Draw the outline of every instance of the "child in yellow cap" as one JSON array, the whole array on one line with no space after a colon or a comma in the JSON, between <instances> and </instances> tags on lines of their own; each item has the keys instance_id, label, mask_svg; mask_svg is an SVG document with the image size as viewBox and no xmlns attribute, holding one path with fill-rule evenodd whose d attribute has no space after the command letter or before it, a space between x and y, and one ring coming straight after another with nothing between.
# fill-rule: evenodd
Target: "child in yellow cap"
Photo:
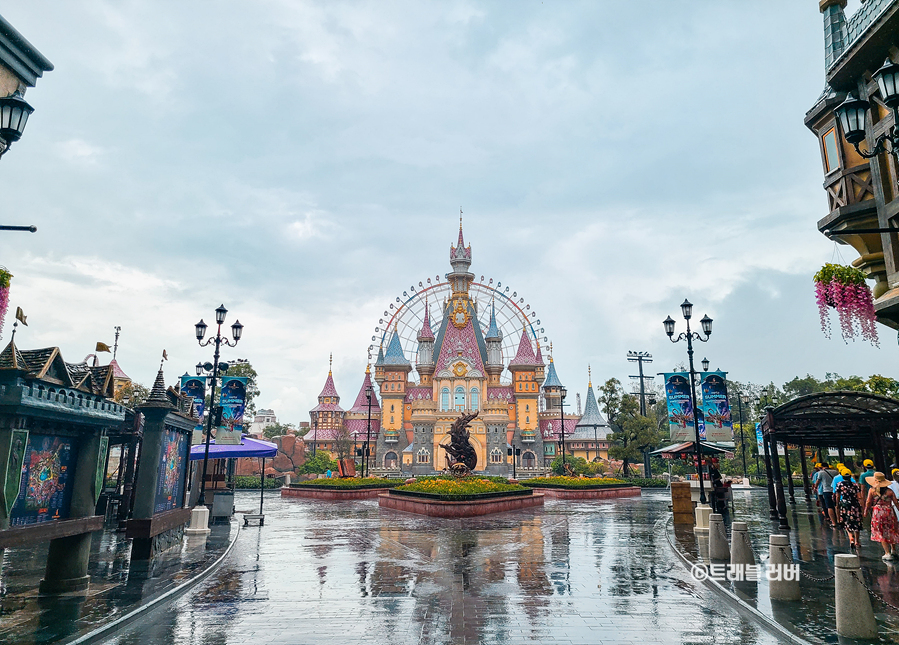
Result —
<instances>
[{"instance_id":1,"label":"child in yellow cap","mask_svg":"<svg viewBox=\"0 0 899 645\"><path fill-rule=\"evenodd\" d=\"M844 466L840 471L839 482L834 478L834 495L839 523L843 525L852 547L859 547L859 536L862 526L862 509L860 501L860 487L853 477L851 471Z\"/></svg>"}]
</instances>

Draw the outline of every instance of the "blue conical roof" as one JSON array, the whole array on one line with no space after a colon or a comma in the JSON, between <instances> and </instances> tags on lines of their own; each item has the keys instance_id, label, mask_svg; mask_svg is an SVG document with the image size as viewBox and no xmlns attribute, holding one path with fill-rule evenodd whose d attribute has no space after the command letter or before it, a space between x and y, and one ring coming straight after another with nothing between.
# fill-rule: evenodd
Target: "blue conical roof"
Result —
<instances>
[{"instance_id":1,"label":"blue conical roof","mask_svg":"<svg viewBox=\"0 0 899 645\"><path fill-rule=\"evenodd\" d=\"M543 388L552 387L563 387L558 377L554 366L554 362L551 360L549 368L546 374L545 380L543 384Z\"/></svg>"},{"instance_id":2,"label":"blue conical roof","mask_svg":"<svg viewBox=\"0 0 899 645\"><path fill-rule=\"evenodd\" d=\"M489 327L484 340L502 340L502 334L499 330L497 326L495 314L495 306L493 303L491 306L491 314L489 323Z\"/></svg>"},{"instance_id":3,"label":"blue conical roof","mask_svg":"<svg viewBox=\"0 0 899 645\"><path fill-rule=\"evenodd\" d=\"M588 387L586 396L586 400L584 413L578 422L576 427L608 426L608 424L600 412L598 406L596 398L591 383Z\"/></svg>"},{"instance_id":4,"label":"blue conical roof","mask_svg":"<svg viewBox=\"0 0 899 645\"><path fill-rule=\"evenodd\" d=\"M396 365L411 366L410 362L404 355L401 343L397 332L395 328L392 336L385 354L383 364L386 365Z\"/></svg>"},{"instance_id":5,"label":"blue conical roof","mask_svg":"<svg viewBox=\"0 0 899 645\"><path fill-rule=\"evenodd\" d=\"M384 364L384 357L383 346L380 346L379 349L377 358L375 364L375 366L380 366Z\"/></svg>"}]
</instances>

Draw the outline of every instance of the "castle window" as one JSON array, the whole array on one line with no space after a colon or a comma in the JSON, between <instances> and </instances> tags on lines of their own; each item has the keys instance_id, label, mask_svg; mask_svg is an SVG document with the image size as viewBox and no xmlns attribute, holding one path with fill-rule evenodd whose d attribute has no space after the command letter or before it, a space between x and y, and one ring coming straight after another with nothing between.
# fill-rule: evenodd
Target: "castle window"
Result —
<instances>
[{"instance_id":1,"label":"castle window","mask_svg":"<svg viewBox=\"0 0 899 645\"><path fill-rule=\"evenodd\" d=\"M490 462L495 464L502 463L502 452L498 448L494 448L490 454Z\"/></svg>"},{"instance_id":2,"label":"castle window","mask_svg":"<svg viewBox=\"0 0 899 645\"><path fill-rule=\"evenodd\" d=\"M441 410L449 410L449 388L443 388L441 392Z\"/></svg>"},{"instance_id":3,"label":"castle window","mask_svg":"<svg viewBox=\"0 0 899 645\"><path fill-rule=\"evenodd\" d=\"M391 413L395 412L394 411L394 406L395 405L391 404Z\"/></svg>"},{"instance_id":4,"label":"castle window","mask_svg":"<svg viewBox=\"0 0 899 645\"><path fill-rule=\"evenodd\" d=\"M526 412L529 412L529 404L526 404Z\"/></svg>"},{"instance_id":5,"label":"castle window","mask_svg":"<svg viewBox=\"0 0 899 645\"><path fill-rule=\"evenodd\" d=\"M838 149L836 138L835 127L833 127L825 133L822 138L822 144L824 155L825 171L828 173L840 167Z\"/></svg>"},{"instance_id":6,"label":"castle window","mask_svg":"<svg viewBox=\"0 0 899 645\"><path fill-rule=\"evenodd\" d=\"M422 447L417 454L417 462L421 464L425 464L430 463L430 454L428 450Z\"/></svg>"},{"instance_id":7,"label":"castle window","mask_svg":"<svg viewBox=\"0 0 899 645\"><path fill-rule=\"evenodd\" d=\"M479 402L479 388L472 388L470 393L471 403L471 408L474 412L478 410Z\"/></svg>"},{"instance_id":8,"label":"castle window","mask_svg":"<svg viewBox=\"0 0 899 645\"><path fill-rule=\"evenodd\" d=\"M465 410L465 392L464 388L460 386L455 389L454 398L454 407L458 410Z\"/></svg>"},{"instance_id":9,"label":"castle window","mask_svg":"<svg viewBox=\"0 0 899 645\"><path fill-rule=\"evenodd\" d=\"M529 415L527 418L526 416L526 424L529 424L530 423L529 419Z\"/></svg>"}]
</instances>

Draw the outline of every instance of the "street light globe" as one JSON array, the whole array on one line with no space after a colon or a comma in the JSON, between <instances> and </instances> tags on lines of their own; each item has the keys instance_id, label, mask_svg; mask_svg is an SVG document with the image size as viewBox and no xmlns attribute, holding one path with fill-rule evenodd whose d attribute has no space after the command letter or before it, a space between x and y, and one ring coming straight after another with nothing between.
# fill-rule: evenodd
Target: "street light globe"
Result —
<instances>
[{"instance_id":1,"label":"street light globe","mask_svg":"<svg viewBox=\"0 0 899 645\"><path fill-rule=\"evenodd\" d=\"M666 334L670 337L672 337L674 333L675 327L675 322L669 315L663 322L664 329Z\"/></svg>"},{"instance_id":2,"label":"street light globe","mask_svg":"<svg viewBox=\"0 0 899 645\"><path fill-rule=\"evenodd\" d=\"M845 140L851 144L856 144L865 139L865 126L866 114L869 104L867 101L856 98L851 92L841 104L835 108L834 113L838 117L843 133Z\"/></svg>"},{"instance_id":3,"label":"street light globe","mask_svg":"<svg viewBox=\"0 0 899 645\"><path fill-rule=\"evenodd\" d=\"M704 335L705 333L708 337L712 332L712 325L713 319L712 319L706 315L700 321Z\"/></svg>"},{"instance_id":4,"label":"street light globe","mask_svg":"<svg viewBox=\"0 0 899 645\"><path fill-rule=\"evenodd\" d=\"M878 85L883 102L890 108L899 106L899 64L894 63L891 59L887 58L884 63L873 75Z\"/></svg>"},{"instance_id":5,"label":"street light globe","mask_svg":"<svg viewBox=\"0 0 899 645\"><path fill-rule=\"evenodd\" d=\"M204 368L203 364L199 362L196 366L196 374L197 376L201 376L203 374Z\"/></svg>"},{"instance_id":6,"label":"street light globe","mask_svg":"<svg viewBox=\"0 0 899 645\"><path fill-rule=\"evenodd\" d=\"M196 337L198 341L202 341L205 335L208 325L201 319L195 326Z\"/></svg>"},{"instance_id":7,"label":"street light globe","mask_svg":"<svg viewBox=\"0 0 899 645\"><path fill-rule=\"evenodd\" d=\"M689 320L692 316L692 311L693 305L686 299L681 305L682 312L684 319Z\"/></svg>"},{"instance_id":8,"label":"street light globe","mask_svg":"<svg viewBox=\"0 0 899 645\"><path fill-rule=\"evenodd\" d=\"M710 361L706 358L704 358L701 362L703 370L707 372L709 369L710 365Z\"/></svg>"},{"instance_id":9,"label":"street light globe","mask_svg":"<svg viewBox=\"0 0 899 645\"><path fill-rule=\"evenodd\" d=\"M10 96L0 98L0 136L9 144L18 140L21 136L29 116L33 111L33 107L24 100L19 92L17 91Z\"/></svg>"},{"instance_id":10,"label":"street light globe","mask_svg":"<svg viewBox=\"0 0 899 645\"><path fill-rule=\"evenodd\" d=\"M241 339L243 326L238 319L231 327L232 331L232 335L235 342L239 341Z\"/></svg>"}]
</instances>

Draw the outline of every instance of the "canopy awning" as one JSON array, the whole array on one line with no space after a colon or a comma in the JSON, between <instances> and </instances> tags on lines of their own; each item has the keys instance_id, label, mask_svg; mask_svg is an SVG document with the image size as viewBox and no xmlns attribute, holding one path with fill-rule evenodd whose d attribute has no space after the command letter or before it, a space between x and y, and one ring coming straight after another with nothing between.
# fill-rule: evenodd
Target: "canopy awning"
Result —
<instances>
[{"instance_id":1,"label":"canopy awning","mask_svg":"<svg viewBox=\"0 0 899 645\"><path fill-rule=\"evenodd\" d=\"M666 459L678 459L685 455L692 456L696 454L695 442L684 442L670 445L651 452L650 454L660 456ZM701 453L710 455L717 454L729 454L733 456L732 449L728 446L724 446L711 442L700 442Z\"/></svg>"},{"instance_id":2,"label":"canopy awning","mask_svg":"<svg viewBox=\"0 0 899 645\"><path fill-rule=\"evenodd\" d=\"M231 445L215 445L215 439L211 440L209 451L209 459L245 458L260 457L274 457L279 450L276 444L243 436L241 444ZM190 460L196 460L204 459L206 446L202 443L191 447Z\"/></svg>"}]
</instances>

